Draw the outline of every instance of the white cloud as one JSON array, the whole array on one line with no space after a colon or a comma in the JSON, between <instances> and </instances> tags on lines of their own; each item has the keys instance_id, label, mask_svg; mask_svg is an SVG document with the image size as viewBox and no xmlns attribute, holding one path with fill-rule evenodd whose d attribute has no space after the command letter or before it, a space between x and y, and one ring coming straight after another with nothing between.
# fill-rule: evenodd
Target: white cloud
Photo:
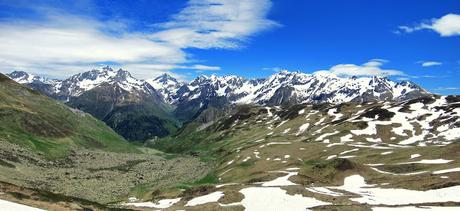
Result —
<instances>
[{"instance_id":1,"label":"white cloud","mask_svg":"<svg viewBox=\"0 0 460 211\"><path fill-rule=\"evenodd\" d=\"M407 77L398 77L397 80L402 81L408 81L412 79L408 77Z\"/></svg>"},{"instance_id":2,"label":"white cloud","mask_svg":"<svg viewBox=\"0 0 460 211\"><path fill-rule=\"evenodd\" d=\"M286 69L279 67L265 67L261 69L263 70L267 70L277 72L279 72Z\"/></svg>"},{"instance_id":3,"label":"white cloud","mask_svg":"<svg viewBox=\"0 0 460 211\"><path fill-rule=\"evenodd\" d=\"M220 67L197 64L190 60L191 55L186 54L186 48L200 48L204 49L215 48L238 48L249 38L257 33L277 25L276 23L265 18L271 6L270 0L242 0L238 1L230 0L190 0L185 8L177 14L171 16L171 21L164 23L153 23L159 30L152 32L136 32L128 31L125 23L111 20L107 21L98 21L94 19L64 15L55 11L43 10L46 21L39 21L9 20L0 22L0 71L7 72L18 69L60 77L82 71L86 71L99 64L116 64L124 67L135 75L150 77L175 69L189 69L205 71L211 71L220 70Z\"/></svg>"},{"instance_id":4,"label":"white cloud","mask_svg":"<svg viewBox=\"0 0 460 211\"><path fill-rule=\"evenodd\" d=\"M422 66L423 67L439 66L443 64L441 62L431 61L420 61L422 62L419 62Z\"/></svg>"},{"instance_id":5,"label":"white cloud","mask_svg":"<svg viewBox=\"0 0 460 211\"><path fill-rule=\"evenodd\" d=\"M185 8L180 12L173 16L172 20L157 26L166 30L154 34L150 37L153 39L167 42L183 48L191 47L204 49L215 48L237 48L251 36L264 30L277 26L277 23L266 18L268 12L272 5L271 0L190 0Z\"/></svg>"},{"instance_id":6,"label":"white cloud","mask_svg":"<svg viewBox=\"0 0 460 211\"><path fill-rule=\"evenodd\" d=\"M381 59L373 59L361 65L349 64L339 64L332 67L328 70L320 70L322 71L326 71L334 74L340 76L382 76L382 77L398 75L402 76L406 75L402 71L391 69L382 69L383 64L389 62Z\"/></svg>"},{"instance_id":7,"label":"white cloud","mask_svg":"<svg viewBox=\"0 0 460 211\"><path fill-rule=\"evenodd\" d=\"M448 14L438 19L433 19L430 21L426 21L418 24L414 26L399 26L397 31L395 32L398 33L404 32L406 33L410 33L421 30L432 30L438 33L442 36L445 37L452 36L456 36L460 35L460 15L456 14Z\"/></svg>"}]
</instances>

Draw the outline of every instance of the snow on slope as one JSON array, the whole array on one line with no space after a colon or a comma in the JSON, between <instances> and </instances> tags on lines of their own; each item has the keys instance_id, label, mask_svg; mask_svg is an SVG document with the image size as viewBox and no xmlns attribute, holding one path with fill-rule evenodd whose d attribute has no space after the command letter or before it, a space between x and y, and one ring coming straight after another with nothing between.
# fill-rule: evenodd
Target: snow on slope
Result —
<instances>
[{"instance_id":1,"label":"snow on slope","mask_svg":"<svg viewBox=\"0 0 460 211\"><path fill-rule=\"evenodd\" d=\"M229 103L245 104L280 105L284 103L302 103L306 102L317 103L366 102L373 101L401 100L415 98L429 93L412 82L393 82L386 78L376 77L358 77L342 78L330 73L318 72L311 74L283 71L272 75L265 79L254 79L250 80L237 76L219 76L213 75L209 76L201 75L189 83L183 83L169 75L165 74L154 79L142 80L135 79L126 70L113 70L110 66L74 75L63 81L45 79L22 72L15 72L8 75L18 82L28 84L40 81L54 87L48 95L52 96L57 95L61 99L67 97L77 96L104 83L116 84L127 91L143 89L147 85L151 86L163 97L164 101L173 104L194 101L204 102L215 97L224 97Z\"/></svg>"},{"instance_id":2,"label":"snow on slope","mask_svg":"<svg viewBox=\"0 0 460 211\"><path fill-rule=\"evenodd\" d=\"M0 199L0 210L17 211L42 211L44 210L40 209L24 205L16 203L3 200Z\"/></svg>"},{"instance_id":3,"label":"snow on slope","mask_svg":"<svg viewBox=\"0 0 460 211\"><path fill-rule=\"evenodd\" d=\"M291 103L302 103L306 102L319 103L323 103L361 102L387 100L394 100L410 98L421 96L428 93L426 91L414 84L409 82L404 82L396 83L386 78L376 77L360 77L342 78L330 73L321 72L310 74L283 71L273 75L266 79L253 80L249 80L236 76L200 76L194 80L183 89L186 90L177 97L182 101L189 101L198 98L222 96L226 97L230 102L240 104L255 104L278 105L288 102Z\"/></svg>"},{"instance_id":4,"label":"snow on slope","mask_svg":"<svg viewBox=\"0 0 460 211\"><path fill-rule=\"evenodd\" d=\"M149 84L160 93L163 98L165 102L172 104L175 102L177 92L182 85L183 87L183 83L178 81L178 80L167 74L164 74L154 79L149 79L145 81Z\"/></svg>"},{"instance_id":5,"label":"snow on slope","mask_svg":"<svg viewBox=\"0 0 460 211\"><path fill-rule=\"evenodd\" d=\"M79 96L84 92L106 83L116 83L122 88L127 91L131 91L134 89L142 89L144 82L140 80L133 78L130 73L121 69L115 70L109 67L105 67L101 69L95 69L91 71L77 74L63 81L60 91L63 92L68 91L69 96Z\"/></svg>"}]
</instances>

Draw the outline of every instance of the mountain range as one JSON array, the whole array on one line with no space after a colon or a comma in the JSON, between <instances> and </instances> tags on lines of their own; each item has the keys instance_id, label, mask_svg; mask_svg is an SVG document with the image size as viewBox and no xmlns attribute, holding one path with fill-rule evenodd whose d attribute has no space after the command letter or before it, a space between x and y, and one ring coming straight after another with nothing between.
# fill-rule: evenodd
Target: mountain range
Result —
<instances>
[{"instance_id":1,"label":"mountain range","mask_svg":"<svg viewBox=\"0 0 460 211\"><path fill-rule=\"evenodd\" d=\"M222 210L228 208L242 210L301 210L310 209L330 210L336 207L346 210L366 210L384 208L406 209L410 206L430 206L434 210L448 206L456 206L460 199L457 194L460 189L459 182L460 96L436 96L409 82L396 83L384 78L342 78L330 75L281 72L266 79L248 80L237 77L202 76L189 83L175 83L172 77L165 75L130 90L114 79L100 84L62 102L47 97L0 74L0 176L4 199L53 210L170 209ZM122 131L110 124L122 121L133 122L132 126L123 122L126 134L144 135L137 127L153 127L142 123L157 125L162 123L149 122L160 109L177 124L183 124L172 135L145 141L142 146L127 142L107 126ZM246 103L243 99L261 99L254 93L269 89L264 85L277 90L281 87L290 87L290 94L282 93L283 98L297 99L306 103L288 103L263 101ZM327 94L327 86L335 87L328 97L322 99L300 94L311 80L324 86L313 86ZM198 103L198 113L185 123L175 117L180 106L188 103ZM93 107L109 108L115 121L106 121L106 125L91 115L69 106L92 111ZM45 84L63 82L32 76L21 79L28 82L35 80ZM238 92L251 82L257 91ZM356 90L344 97L339 90ZM271 100L275 95L259 95ZM393 195L411 195L415 197L393 197ZM372 92L364 87L372 87Z\"/></svg>"},{"instance_id":2,"label":"mountain range","mask_svg":"<svg viewBox=\"0 0 460 211\"><path fill-rule=\"evenodd\" d=\"M230 105L239 104L254 104L268 106L278 106L290 104L309 103L319 104L324 103L335 103L354 102L358 103L382 101L401 101L429 95L431 94L414 83L408 81L394 82L384 77L351 77L345 78L326 72L318 72L311 74L283 71L274 74L264 79L247 79L237 76L210 76L202 75L189 82L181 82L168 74L164 74L154 79L140 80L133 77L129 72L122 69L114 70L109 66L74 75L64 80L49 79L20 71L15 71L6 75L19 83L23 84L48 96L61 101L72 107L85 111L103 121L128 140L135 141L143 141L156 137L162 137L175 132L182 124L192 120L206 109L212 107L220 109Z\"/></svg>"}]
</instances>

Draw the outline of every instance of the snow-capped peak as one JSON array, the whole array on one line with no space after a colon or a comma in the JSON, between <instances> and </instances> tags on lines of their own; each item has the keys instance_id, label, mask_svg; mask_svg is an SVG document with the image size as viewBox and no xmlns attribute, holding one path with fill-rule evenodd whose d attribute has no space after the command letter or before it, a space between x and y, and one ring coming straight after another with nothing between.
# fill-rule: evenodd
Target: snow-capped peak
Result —
<instances>
[{"instance_id":1,"label":"snow-capped peak","mask_svg":"<svg viewBox=\"0 0 460 211\"><path fill-rule=\"evenodd\" d=\"M73 96L78 96L87 91L103 84L112 84L117 85L126 91L154 89L163 97L164 101L171 104L186 103L193 100L203 102L215 97L226 98L230 103L247 104L278 105L286 103L332 103L401 100L414 98L429 94L429 93L415 84L407 81L395 82L383 77L341 77L326 71L317 72L310 74L299 72L280 71L265 79L249 80L235 75L225 76L209 75L211 76L202 75L187 83L180 82L171 75L163 74L156 78L143 81L136 79L128 72L122 69L114 70L109 66L74 75L63 81L52 81L48 83L54 88L46 88L52 92L51 96L57 95L59 99L67 99ZM24 72L13 72L8 76L19 82L29 84L33 81L47 82L46 79L31 75Z\"/></svg>"},{"instance_id":2,"label":"snow-capped peak","mask_svg":"<svg viewBox=\"0 0 460 211\"><path fill-rule=\"evenodd\" d=\"M14 71L9 74L6 75L18 83L22 84L39 83L46 83L53 84L58 81L56 80L52 80L42 77L33 75L23 71Z\"/></svg>"},{"instance_id":3,"label":"snow-capped peak","mask_svg":"<svg viewBox=\"0 0 460 211\"><path fill-rule=\"evenodd\" d=\"M172 103L175 101L175 97L179 88L184 84L180 82L177 79L170 75L166 73L165 73L153 79L149 79L145 81L152 86L155 90L157 90L162 97L165 102Z\"/></svg>"},{"instance_id":4,"label":"snow-capped peak","mask_svg":"<svg viewBox=\"0 0 460 211\"><path fill-rule=\"evenodd\" d=\"M332 73L325 71L317 72L310 74L299 72L280 71L270 76L266 79L258 80L249 80L236 76L199 76L188 85L187 90L183 95L178 97L183 101L187 101L199 98L201 99L216 96L225 96L230 102L242 104L248 104L253 103L258 104L277 105L285 103L301 103L305 102L318 103L324 103L361 102L387 100L396 100L420 96L428 93L413 83L407 82L403 82L397 83L383 77L340 77Z\"/></svg>"},{"instance_id":5,"label":"snow-capped peak","mask_svg":"<svg viewBox=\"0 0 460 211\"><path fill-rule=\"evenodd\" d=\"M62 82L62 85L59 91L65 95L70 96L78 96L87 91L104 84L115 84L127 91L138 90L143 89L143 81L133 78L129 72L122 69L115 70L107 66L100 69L94 69L90 71L74 75L67 79Z\"/></svg>"}]
</instances>

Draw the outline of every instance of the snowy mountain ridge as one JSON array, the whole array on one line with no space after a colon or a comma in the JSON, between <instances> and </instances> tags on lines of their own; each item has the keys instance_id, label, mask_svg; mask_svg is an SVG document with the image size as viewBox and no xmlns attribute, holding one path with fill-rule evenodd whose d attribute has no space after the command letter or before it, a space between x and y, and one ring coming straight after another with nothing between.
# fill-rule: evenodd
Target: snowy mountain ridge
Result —
<instances>
[{"instance_id":1,"label":"snowy mountain ridge","mask_svg":"<svg viewBox=\"0 0 460 211\"><path fill-rule=\"evenodd\" d=\"M357 77L343 78L330 73L320 72L309 74L298 72L293 72L283 71L270 76L267 79L249 80L236 76L200 76L187 85L180 89L181 92L171 94L177 97L179 101L190 101L198 98L221 97L226 97L231 103L244 104L279 105L285 103L325 103L362 102L388 100L401 100L414 98L429 94L426 90L411 82L405 81L399 82L395 82L383 77Z\"/></svg>"},{"instance_id":2,"label":"snowy mountain ridge","mask_svg":"<svg viewBox=\"0 0 460 211\"><path fill-rule=\"evenodd\" d=\"M414 83L406 81L395 82L383 77L353 77L345 78L326 72L307 73L282 71L272 75L265 79L246 79L242 77L233 75L228 76L202 75L187 83L179 81L170 75L164 74L154 79L140 80L135 78L127 71L121 69L115 70L107 66L101 69L95 69L87 72L76 74L65 80L51 80L21 72L13 72L7 76L22 84L27 84L33 88L43 92L48 95L65 101L72 97L78 96L87 91L104 84L115 84L129 92L136 90L148 90L155 89L165 102L173 105L195 101L205 101L217 97L226 99L229 103L240 104L279 105L287 103L326 103L362 102L389 100L402 100L415 98L429 94L428 92Z\"/></svg>"},{"instance_id":3,"label":"snowy mountain ridge","mask_svg":"<svg viewBox=\"0 0 460 211\"><path fill-rule=\"evenodd\" d=\"M124 90L130 92L137 90L146 90L150 89L144 81L135 78L127 71L121 69L115 70L107 66L100 69L94 69L90 71L74 75L64 80L50 80L39 76L35 76L22 71L16 71L6 75L20 84L24 84L49 96L64 101L69 101L70 98L79 96L85 92L105 84L117 85Z\"/></svg>"}]
</instances>

